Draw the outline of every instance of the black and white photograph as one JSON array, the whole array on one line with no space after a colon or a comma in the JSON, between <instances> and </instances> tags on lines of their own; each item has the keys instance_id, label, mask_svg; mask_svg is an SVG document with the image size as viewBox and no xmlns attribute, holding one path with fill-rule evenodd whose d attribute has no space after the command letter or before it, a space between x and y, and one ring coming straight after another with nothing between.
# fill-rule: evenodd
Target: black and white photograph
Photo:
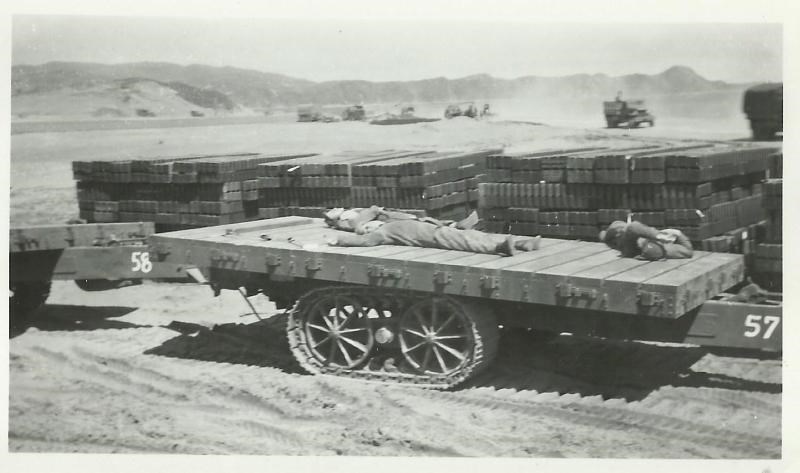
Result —
<instances>
[{"instance_id":1,"label":"black and white photograph","mask_svg":"<svg viewBox=\"0 0 800 473\"><path fill-rule=\"evenodd\" d=\"M428 460L465 471L791 471L793 426L784 394L783 83L794 75L786 58L797 33L784 2L411 2L383 10L364 1L125 6L121 2L13 9L8 16L8 309L7 464L18 472L47 464L56 471L182 471L183 459L205 472L430 468Z\"/></svg>"}]
</instances>

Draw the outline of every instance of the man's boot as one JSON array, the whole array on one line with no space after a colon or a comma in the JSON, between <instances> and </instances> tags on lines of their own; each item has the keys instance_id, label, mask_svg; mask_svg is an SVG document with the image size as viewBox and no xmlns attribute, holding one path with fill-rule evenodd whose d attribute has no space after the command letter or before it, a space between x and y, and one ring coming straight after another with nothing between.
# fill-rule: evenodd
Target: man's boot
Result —
<instances>
[{"instance_id":1,"label":"man's boot","mask_svg":"<svg viewBox=\"0 0 800 473\"><path fill-rule=\"evenodd\" d=\"M515 241L515 249L521 251L531 251L538 250L540 245L541 240L541 236L537 236L530 238L521 238Z\"/></svg>"},{"instance_id":2,"label":"man's boot","mask_svg":"<svg viewBox=\"0 0 800 473\"><path fill-rule=\"evenodd\" d=\"M504 241L498 244L496 249L497 253L509 256L513 256L518 253L517 248L517 241L515 236L509 235Z\"/></svg>"}]
</instances>

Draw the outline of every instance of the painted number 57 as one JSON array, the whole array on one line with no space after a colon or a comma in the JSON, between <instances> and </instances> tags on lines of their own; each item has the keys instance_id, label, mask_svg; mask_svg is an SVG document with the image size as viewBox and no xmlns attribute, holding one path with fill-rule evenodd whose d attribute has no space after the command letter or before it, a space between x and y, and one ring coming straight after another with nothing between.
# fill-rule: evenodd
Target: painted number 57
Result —
<instances>
[{"instance_id":1,"label":"painted number 57","mask_svg":"<svg viewBox=\"0 0 800 473\"><path fill-rule=\"evenodd\" d=\"M781 320L781 318L777 316L764 316L752 314L747 315L744 323L745 327L744 337L753 338L761 335L763 339L769 339L777 328Z\"/></svg>"},{"instance_id":2,"label":"painted number 57","mask_svg":"<svg viewBox=\"0 0 800 473\"><path fill-rule=\"evenodd\" d=\"M152 264L149 258L149 253L136 251L131 253L131 263L133 264L132 269L133 272L138 272L149 273L152 269Z\"/></svg>"}]
</instances>

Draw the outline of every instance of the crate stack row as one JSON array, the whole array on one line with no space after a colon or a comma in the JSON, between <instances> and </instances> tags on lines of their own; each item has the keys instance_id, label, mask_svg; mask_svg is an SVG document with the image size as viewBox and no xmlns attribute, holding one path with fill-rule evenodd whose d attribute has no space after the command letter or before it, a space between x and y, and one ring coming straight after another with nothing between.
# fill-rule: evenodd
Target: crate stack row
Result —
<instances>
[{"instance_id":1,"label":"crate stack row","mask_svg":"<svg viewBox=\"0 0 800 473\"><path fill-rule=\"evenodd\" d=\"M260 218L272 218L290 215L311 216L318 217L324 209L334 207L351 207L354 166L388 159L429 154L431 151L410 151L385 150L372 152L359 152L353 151L309 157L305 157L261 165L258 170L259 195L258 202Z\"/></svg>"},{"instance_id":2,"label":"crate stack row","mask_svg":"<svg viewBox=\"0 0 800 473\"><path fill-rule=\"evenodd\" d=\"M440 218L462 219L478 205L478 185L484 178L486 158L500 151L496 149L472 152L390 151L371 153L347 153L259 165L259 214L263 219L286 215L319 215L322 210L331 207L368 207L372 205L401 209Z\"/></svg>"},{"instance_id":3,"label":"crate stack row","mask_svg":"<svg viewBox=\"0 0 800 473\"><path fill-rule=\"evenodd\" d=\"M258 166L263 163L280 161L309 155L270 155L254 153L219 155L184 156L155 159L142 159L118 161L73 161L72 166L76 184L80 217L90 223L123 222L142 221L155 223L157 231L216 225L243 221L258 217Z\"/></svg>"},{"instance_id":4,"label":"crate stack row","mask_svg":"<svg viewBox=\"0 0 800 473\"><path fill-rule=\"evenodd\" d=\"M770 290L777 291L782 290L782 157L782 152L769 157L768 177L764 182L763 211L766 217L759 240L756 246L752 260L751 273L759 284Z\"/></svg>"},{"instance_id":5,"label":"crate stack row","mask_svg":"<svg viewBox=\"0 0 800 473\"><path fill-rule=\"evenodd\" d=\"M502 182L487 182L480 185L480 213L488 231L502 232L563 238L595 239L602 228L615 220L634 219L653 226L681 228L702 250L727 251L740 249L742 239L762 218L762 183L771 149L705 144L688 146L665 148L654 147L607 150L558 150L547 153L493 156L488 158L489 176L505 178Z\"/></svg>"}]
</instances>

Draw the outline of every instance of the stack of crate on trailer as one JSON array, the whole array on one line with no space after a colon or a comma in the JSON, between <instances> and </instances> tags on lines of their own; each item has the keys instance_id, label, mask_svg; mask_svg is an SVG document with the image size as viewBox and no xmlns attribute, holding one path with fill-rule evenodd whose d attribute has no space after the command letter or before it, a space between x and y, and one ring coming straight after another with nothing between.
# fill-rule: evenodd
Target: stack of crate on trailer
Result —
<instances>
[{"instance_id":1,"label":"stack of crate on trailer","mask_svg":"<svg viewBox=\"0 0 800 473\"><path fill-rule=\"evenodd\" d=\"M240 153L220 155L186 156L152 159L142 159L118 161L73 161L73 175L76 181L80 217L90 223L153 221L159 231L233 223L258 218L258 165L267 162L277 161L309 155L270 155L254 153Z\"/></svg>"},{"instance_id":2,"label":"stack of crate on trailer","mask_svg":"<svg viewBox=\"0 0 800 473\"><path fill-rule=\"evenodd\" d=\"M764 181L763 210L766 214L766 220L763 225L763 229L756 243L750 272L759 284L770 290L780 292L782 288L782 152L769 157L768 178Z\"/></svg>"},{"instance_id":3,"label":"stack of crate on trailer","mask_svg":"<svg viewBox=\"0 0 800 473\"><path fill-rule=\"evenodd\" d=\"M742 240L754 235L756 226L762 218L761 197L767 157L774 149L734 145L722 145L706 143L667 148L654 146L611 150L570 150L493 156L488 159L488 177L495 180L480 185L480 213L487 229L495 232L563 238L596 239L599 231L613 221L632 219L657 227L681 228L699 249L721 252L742 251Z\"/></svg>"}]
</instances>

